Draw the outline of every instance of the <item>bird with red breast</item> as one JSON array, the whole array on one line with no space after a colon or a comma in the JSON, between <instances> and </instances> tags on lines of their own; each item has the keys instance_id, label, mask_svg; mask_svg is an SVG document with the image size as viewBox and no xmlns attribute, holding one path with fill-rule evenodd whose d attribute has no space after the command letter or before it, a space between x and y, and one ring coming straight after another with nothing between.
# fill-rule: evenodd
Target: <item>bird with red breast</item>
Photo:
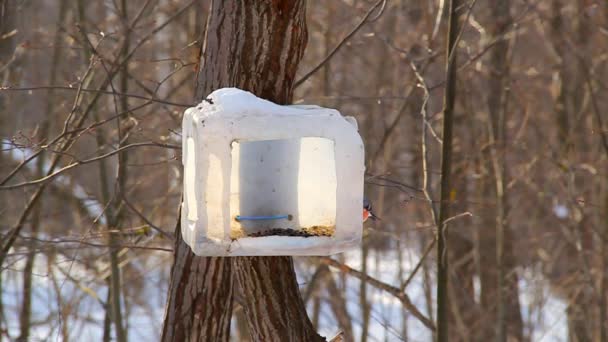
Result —
<instances>
[{"instance_id":1,"label":"bird with red breast","mask_svg":"<svg viewBox=\"0 0 608 342\"><path fill-rule=\"evenodd\" d=\"M367 221L367 219L376 220L381 220L372 210L372 205L370 200L364 199L363 202L363 222Z\"/></svg>"}]
</instances>

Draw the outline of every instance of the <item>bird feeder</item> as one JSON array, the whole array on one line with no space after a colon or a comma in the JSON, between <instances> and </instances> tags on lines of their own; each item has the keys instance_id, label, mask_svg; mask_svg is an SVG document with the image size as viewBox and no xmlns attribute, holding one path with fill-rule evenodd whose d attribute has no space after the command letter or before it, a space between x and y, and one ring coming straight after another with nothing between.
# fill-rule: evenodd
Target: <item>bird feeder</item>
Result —
<instances>
[{"instance_id":1,"label":"bird feeder","mask_svg":"<svg viewBox=\"0 0 608 342\"><path fill-rule=\"evenodd\" d=\"M328 255L341 252L358 245L361 239L364 172L364 147L354 118L342 116L337 110L312 106L281 106L259 98L248 92L233 88L224 88L216 91L197 106L186 110L183 119L184 200L182 204L181 231L183 238L195 254L203 256L304 255Z\"/></svg>"}]
</instances>

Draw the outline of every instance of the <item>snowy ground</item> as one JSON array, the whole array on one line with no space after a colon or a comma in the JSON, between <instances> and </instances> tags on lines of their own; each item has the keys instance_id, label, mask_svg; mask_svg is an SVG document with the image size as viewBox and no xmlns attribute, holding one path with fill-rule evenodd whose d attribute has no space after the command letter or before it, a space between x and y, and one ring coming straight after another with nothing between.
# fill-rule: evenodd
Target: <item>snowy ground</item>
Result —
<instances>
[{"instance_id":1,"label":"snowy ground","mask_svg":"<svg viewBox=\"0 0 608 342\"><path fill-rule=\"evenodd\" d=\"M57 260L52 270L57 284L53 284L44 254L36 259L34 286L33 322L37 322L32 332L32 341L61 341L60 325L64 324L55 315L58 301L54 288L59 287L64 302L79 300L79 306L72 309L80 313L77 320L71 319L68 324L71 339L96 341L101 339L104 310L96 298L105 299L106 291L92 275L77 262L70 260ZM520 289L523 318L534 325L533 341L567 341L566 329L565 304L551 295L543 279L530 270L526 270L521 273ZM158 285L159 280L167 277L160 272L168 272L153 265L160 265L168 256L163 253L159 257L149 256L147 260L137 259L131 261L139 267L145 268L149 285L143 290L149 309L134 306L129 316L129 336L131 341L156 341L162 325L167 284ZM406 315L405 320L407 327L407 338L402 336L404 315L401 303L390 294L368 286L369 297L372 302L370 326L370 341L431 341L431 334L416 318ZM5 274L2 295L11 337L18 335L18 316L21 294L21 274L15 273L23 268L23 261L19 261ZM370 253L368 263L370 275L387 283L397 285L398 263L395 251L378 255ZM346 297L356 336L360 336L359 280L346 276ZM423 293L421 276L417 276L407 289L407 293L422 312L428 316ZM337 331L337 325L328 306L322 305L320 334L333 337ZM356 269L361 269L361 260L359 251L345 253L346 264ZM412 253L405 256L404 265L406 272L414 266L418 256ZM64 273L82 284L79 288ZM300 283L305 287L306 279L300 279ZM310 270L302 270L301 274L308 274Z\"/></svg>"}]
</instances>

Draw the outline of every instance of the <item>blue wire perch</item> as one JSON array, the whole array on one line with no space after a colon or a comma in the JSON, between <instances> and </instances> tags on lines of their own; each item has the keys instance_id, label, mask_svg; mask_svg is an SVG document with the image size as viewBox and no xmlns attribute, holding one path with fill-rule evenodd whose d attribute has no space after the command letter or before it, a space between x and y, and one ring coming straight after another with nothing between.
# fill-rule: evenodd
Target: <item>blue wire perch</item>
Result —
<instances>
[{"instance_id":1,"label":"blue wire perch","mask_svg":"<svg viewBox=\"0 0 608 342\"><path fill-rule=\"evenodd\" d=\"M284 215L264 216L244 216L238 215L235 217L236 221L248 221L246 220L253 221L274 220L286 219L290 220L294 219L292 215Z\"/></svg>"}]
</instances>

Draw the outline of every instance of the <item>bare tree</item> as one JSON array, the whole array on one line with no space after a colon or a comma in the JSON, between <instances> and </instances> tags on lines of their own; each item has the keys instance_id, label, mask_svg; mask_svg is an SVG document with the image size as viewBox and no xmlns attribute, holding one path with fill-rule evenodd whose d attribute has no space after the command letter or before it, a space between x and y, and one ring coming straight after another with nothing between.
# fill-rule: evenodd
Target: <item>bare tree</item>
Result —
<instances>
[{"instance_id":1,"label":"bare tree","mask_svg":"<svg viewBox=\"0 0 608 342\"><path fill-rule=\"evenodd\" d=\"M488 274L495 275L494 279L486 279L488 291L484 292L485 305L489 308L495 306L495 332L496 340L505 342L510 338L523 341L523 326L519 302L518 279L513 252L513 235L509 222L509 200L507 186L510 180L506 167L508 155L508 139L506 123L509 118L510 84L510 68L514 38L507 32L513 24L511 13L511 1L499 1L490 4L488 34L489 41L495 41L496 45L489 53L488 105L488 133L490 148L490 162L493 172L494 190L489 192L494 194L496 199L495 229L483 229L483 234L489 234L488 241L495 241L494 255L489 255L484 264ZM492 250L491 245L482 247L486 250Z\"/></svg>"},{"instance_id":2,"label":"bare tree","mask_svg":"<svg viewBox=\"0 0 608 342\"><path fill-rule=\"evenodd\" d=\"M189 248L181 239L178 225L175 260L163 334L163 341L228 339L232 304L233 285L237 285L242 294L245 315L253 341L285 340L298 341L324 340L314 330L301 299L292 260L288 257L203 258L194 256ZM197 99L202 100L215 89L223 87L236 87L250 91L258 96L284 105L291 101L296 70L307 42L307 33L304 1L274 1L260 2L214 1L211 8L198 78Z\"/></svg>"}]
</instances>

